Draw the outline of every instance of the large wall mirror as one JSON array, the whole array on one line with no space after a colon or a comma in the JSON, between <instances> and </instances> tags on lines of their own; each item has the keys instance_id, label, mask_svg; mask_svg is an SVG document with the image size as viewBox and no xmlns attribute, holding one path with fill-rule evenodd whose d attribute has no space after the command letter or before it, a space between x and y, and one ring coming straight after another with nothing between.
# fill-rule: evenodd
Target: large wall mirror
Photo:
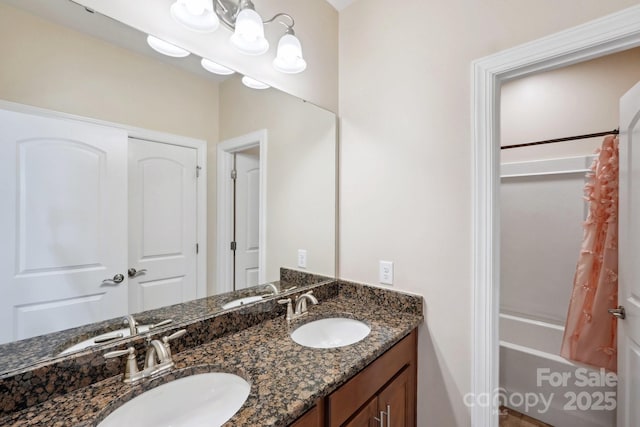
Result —
<instances>
[{"instance_id":1,"label":"large wall mirror","mask_svg":"<svg viewBox=\"0 0 640 427\"><path fill-rule=\"evenodd\" d=\"M321 277L336 277L336 115L271 87L263 90L246 88L238 74L220 76L202 69L199 57L169 58L152 51L146 43L146 35L68 0L0 0L0 158L0 190L2 198L0 260L0 373L23 367L34 349L65 331L85 331L114 318L122 327L124 317L224 294L224 299L207 302L207 311L223 310L224 302L247 297L249 302L286 290L281 287L281 268L310 272ZM204 314L193 304L183 313ZM49 348L36 358L58 356ZM161 315L148 322L162 322Z\"/></svg>"}]
</instances>

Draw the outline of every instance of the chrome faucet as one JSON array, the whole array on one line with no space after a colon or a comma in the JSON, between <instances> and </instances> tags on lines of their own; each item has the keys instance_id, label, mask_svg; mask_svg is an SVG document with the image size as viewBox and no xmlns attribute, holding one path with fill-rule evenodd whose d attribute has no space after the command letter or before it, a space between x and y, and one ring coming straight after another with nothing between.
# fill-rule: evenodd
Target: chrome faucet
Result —
<instances>
[{"instance_id":1,"label":"chrome faucet","mask_svg":"<svg viewBox=\"0 0 640 427\"><path fill-rule=\"evenodd\" d=\"M130 335L132 336L137 335L138 331L137 327L138 325L137 321L136 321L132 315L126 315L124 318L124 324L128 324L130 331Z\"/></svg>"},{"instance_id":2,"label":"chrome faucet","mask_svg":"<svg viewBox=\"0 0 640 427\"><path fill-rule=\"evenodd\" d=\"M145 370L150 368L163 366L169 364L174 364L167 350L162 342L158 340L149 341L145 358L144 368Z\"/></svg>"},{"instance_id":3,"label":"chrome faucet","mask_svg":"<svg viewBox=\"0 0 640 427\"><path fill-rule=\"evenodd\" d=\"M272 283L269 283L265 285L265 288L269 288L273 293L273 295L278 295L280 292L278 288Z\"/></svg>"},{"instance_id":4,"label":"chrome faucet","mask_svg":"<svg viewBox=\"0 0 640 427\"><path fill-rule=\"evenodd\" d=\"M294 315L300 316L307 313L307 300L314 305L318 305L318 300L312 294L313 291L309 291L301 295L296 299L295 310Z\"/></svg>"},{"instance_id":5,"label":"chrome faucet","mask_svg":"<svg viewBox=\"0 0 640 427\"><path fill-rule=\"evenodd\" d=\"M297 297L294 310L292 306L292 302L290 298L283 299L278 301L279 304L287 304L287 310L286 319L288 322L303 316L308 313L307 308L307 300L314 304L314 305L318 304L318 300L312 294L312 290Z\"/></svg>"},{"instance_id":6,"label":"chrome faucet","mask_svg":"<svg viewBox=\"0 0 640 427\"><path fill-rule=\"evenodd\" d=\"M178 331L171 335L163 337L162 341L158 340L151 340L149 335L147 338L147 349L144 366L142 371L139 370L136 358L135 349L133 345L125 350L118 350L106 353L104 357L108 359L126 355L127 357L123 379L124 383L134 383L144 378L152 376L171 369L174 365L171 352L169 345L169 341L183 336L187 331L183 329Z\"/></svg>"}]
</instances>

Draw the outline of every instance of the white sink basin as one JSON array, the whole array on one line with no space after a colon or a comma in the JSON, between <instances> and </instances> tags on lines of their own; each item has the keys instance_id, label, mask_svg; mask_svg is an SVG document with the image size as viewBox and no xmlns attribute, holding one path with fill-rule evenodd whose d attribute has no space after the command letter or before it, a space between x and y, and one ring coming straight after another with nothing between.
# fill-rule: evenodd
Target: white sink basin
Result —
<instances>
[{"instance_id":1,"label":"white sink basin","mask_svg":"<svg viewBox=\"0 0 640 427\"><path fill-rule=\"evenodd\" d=\"M348 318L326 318L305 324L296 329L292 332L291 337L295 342L303 346L314 348L335 348L350 345L360 341L370 334L371 330L369 326L360 321Z\"/></svg>"},{"instance_id":2,"label":"white sink basin","mask_svg":"<svg viewBox=\"0 0 640 427\"><path fill-rule=\"evenodd\" d=\"M221 426L233 416L242 406L248 397L250 390L250 384L242 378L234 374L222 373L205 373L178 379L150 390L131 400L121 406L105 418L97 427L121 427L125 426L148 427L182 427Z\"/></svg>"},{"instance_id":3,"label":"white sink basin","mask_svg":"<svg viewBox=\"0 0 640 427\"><path fill-rule=\"evenodd\" d=\"M222 306L223 309L228 309L237 307L255 302L259 301L263 299L263 296L249 296L251 297L247 297L234 300L227 303Z\"/></svg>"},{"instance_id":4,"label":"white sink basin","mask_svg":"<svg viewBox=\"0 0 640 427\"><path fill-rule=\"evenodd\" d=\"M128 327L121 329L112 331L99 335L95 336L71 346L70 346L58 354L62 355L70 353L81 350L96 345L96 340L101 341L111 337L115 339L125 338L130 336L130 330ZM147 332L149 329L149 325L139 325L138 328L139 333ZM123 337L117 337L120 333Z\"/></svg>"}]
</instances>

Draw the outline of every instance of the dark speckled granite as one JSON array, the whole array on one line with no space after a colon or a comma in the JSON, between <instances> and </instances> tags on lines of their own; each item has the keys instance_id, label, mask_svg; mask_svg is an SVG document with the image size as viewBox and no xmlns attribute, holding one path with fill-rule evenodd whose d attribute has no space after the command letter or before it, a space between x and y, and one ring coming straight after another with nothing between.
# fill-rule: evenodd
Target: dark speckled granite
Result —
<instances>
[{"instance_id":1,"label":"dark speckled granite","mask_svg":"<svg viewBox=\"0 0 640 427\"><path fill-rule=\"evenodd\" d=\"M289 326L284 318L284 308L271 301L269 313L263 303L238 309L187 326L188 334L184 343L174 347L175 370L168 374L133 386L122 383L119 374L55 397L17 412L10 412L0 419L0 425L31 426L94 426L121 404L148 389L176 378L198 372L221 371L239 374L251 383L251 393L243 408L226 424L230 426L286 426L315 404L316 400L330 393L405 336L422 322L422 298L367 286L344 282L317 285L313 293L322 298L320 305L310 306L310 315ZM312 349L299 346L290 339L289 331L301 323L323 317L345 314L364 321L371 326L371 334L359 343L336 349ZM245 328L229 327L223 316L239 316L233 320L237 323L244 323ZM68 366L71 376L80 374L75 366ZM100 355L94 362L102 366L108 365ZM122 361L112 364L115 371L122 369ZM256 313L257 306L264 306Z\"/></svg>"},{"instance_id":2,"label":"dark speckled granite","mask_svg":"<svg viewBox=\"0 0 640 427\"><path fill-rule=\"evenodd\" d=\"M129 339L92 348L67 356L35 365L0 379L0 415L23 409L116 375L121 372L121 368L114 360L106 364L102 354L131 344L136 348L140 362L146 345L144 336L137 336ZM277 304L277 299L272 298L261 302L210 314L181 323L176 323L152 335L152 339L171 334L181 329L186 329L188 333L172 344L173 351L178 352L204 344L224 335L236 332L277 316L284 315L285 307ZM338 293L337 282L330 282L306 287L282 294L292 298L311 289L320 301L333 297Z\"/></svg>"},{"instance_id":3,"label":"dark speckled granite","mask_svg":"<svg viewBox=\"0 0 640 427\"><path fill-rule=\"evenodd\" d=\"M92 337L124 327L123 318L112 319L45 335L0 345L0 378L12 376L21 370L28 369L33 365L51 360L60 359L59 353L71 346ZM249 296L261 295L267 298L273 297L272 290L264 285L217 295L134 314L137 321L141 324L153 324L168 319L173 319L175 324L185 324L193 320L213 315L222 311L222 306L233 300ZM302 288L320 283L334 281L330 277L283 268L280 268L280 281L272 282L280 292L285 293L296 288ZM124 342L119 339L115 342Z\"/></svg>"}]
</instances>

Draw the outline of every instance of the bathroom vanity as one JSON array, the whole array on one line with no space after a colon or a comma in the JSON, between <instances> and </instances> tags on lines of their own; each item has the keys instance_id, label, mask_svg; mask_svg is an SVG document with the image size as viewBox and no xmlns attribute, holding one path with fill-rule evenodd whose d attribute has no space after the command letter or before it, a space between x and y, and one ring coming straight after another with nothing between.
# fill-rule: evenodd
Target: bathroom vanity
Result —
<instances>
[{"instance_id":1,"label":"bathroom vanity","mask_svg":"<svg viewBox=\"0 0 640 427\"><path fill-rule=\"evenodd\" d=\"M388 426L416 426L416 375L417 333L415 330L328 396L320 399L314 407L292 424L293 427L340 426L354 427L375 425Z\"/></svg>"},{"instance_id":2,"label":"bathroom vanity","mask_svg":"<svg viewBox=\"0 0 640 427\"><path fill-rule=\"evenodd\" d=\"M312 290L320 303L308 306L308 314L290 322L285 319L286 307L273 300L259 302L220 313L210 318L179 326L187 330L186 335L172 342L174 366L172 370L157 377L142 380L134 385L122 382L123 360L103 359L104 351L121 350L131 345L141 349L137 354L144 354L144 340L140 338L102 349L90 363L108 365L120 373L105 379L86 377L79 382L84 385L63 394L51 395L39 404L35 395L27 400L26 407L8 411L7 400L13 398L11 378L4 378L0 383L0 400L3 404L0 426L96 426L125 403L147 391L177 379L203 373L220 372L235 374L250 383L250 392L243 405L224 425L235 426L366 426L373 425L396 426L415 426L416 407L417 327L423 321L421 297L353 283L334 281L305 288L305 292ZM319 349L302 346L293 341L289 335L297 328L315 320L334 317L357 319L370 327L370 333L362 340L344 347ZM63 375L81 376L92 370L83 364L82 356L75 356L56 367L49 366L47 370L35 368L31 374L16 380L21 383L48 375ZM232 331L226 330L230 318L238 325L244 319L245 328ZM164 331L157 336L175 333L177 326ZM304 292L287 295L294 299Z\"/></svg>"}]
</instances>

